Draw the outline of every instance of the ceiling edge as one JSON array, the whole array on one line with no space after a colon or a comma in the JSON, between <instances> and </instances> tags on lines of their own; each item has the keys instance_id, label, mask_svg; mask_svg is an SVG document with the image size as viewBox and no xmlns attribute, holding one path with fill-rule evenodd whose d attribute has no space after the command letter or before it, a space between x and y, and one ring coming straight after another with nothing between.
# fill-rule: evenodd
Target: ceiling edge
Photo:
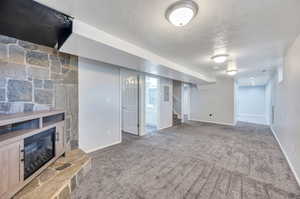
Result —
<instances>
[{"instance_id":1,"label":"ceiling edge","mask_svg":"<svg viewBox=\"0 0 300 199\"><path fill-rule=\"evenodd\" d=\"M128 42L107 33L79 20L74 19L73 24L73 33L77 34L92 40L106 45L125 52L136 56L158 65L162 65L169 68L193 77L197 78L206 82L215 82L216 78L210 74L205 72L200 73L189 69L188 68L173 62L157 55L143 48L141 48Z\"/></svg>"}]
</instances>

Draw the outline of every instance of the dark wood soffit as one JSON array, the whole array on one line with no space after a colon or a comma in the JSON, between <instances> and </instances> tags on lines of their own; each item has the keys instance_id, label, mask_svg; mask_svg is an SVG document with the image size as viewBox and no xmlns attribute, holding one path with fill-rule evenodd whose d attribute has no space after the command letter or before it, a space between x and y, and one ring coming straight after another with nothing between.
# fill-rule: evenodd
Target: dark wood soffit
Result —
<instances>
[{"instance_id":1,"label":"dark wood soffit","mask_svg":"<svg viewBox=\"0 0 300 199\"><path fill-rule=\"evenodd\" d=\"M50 47L55 47L56 43L59 49L65 41L70 35L72 32L72 19L71 17L57 11L31 0L1 0L0 5L0 34L19 39Z\"/></svg>"}]
</instances>

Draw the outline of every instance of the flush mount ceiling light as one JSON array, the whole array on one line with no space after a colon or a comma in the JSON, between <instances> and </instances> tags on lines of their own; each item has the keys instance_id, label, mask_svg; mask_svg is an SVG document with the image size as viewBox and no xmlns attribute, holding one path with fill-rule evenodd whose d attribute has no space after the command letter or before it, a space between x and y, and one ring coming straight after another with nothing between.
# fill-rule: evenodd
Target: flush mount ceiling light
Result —
<instances>
[{"instance_id":1,"label":"flush mount ceiling light","mask_svg":"<svg viewBox=\"0 0 300 199\"><path fill-rule=\"evenodd\" d=\"M237 74L237 69L227 69L226 72L228 75L233 76Z\"/></svg>"},{"instance_id":2,"label":"flush mount ceiling light","mask_svg":"<svg viewBox=\"0 0 300 199\"><path fill-rule=\"evenodd\" d=\"M210 58L214 61L214 62L218 64L226 62L228 59L229 55L225 54L221 54L223 55L216 55Z\"/></svg>"},{"instance_id":3,"label":"flush mount ceiling light","mask_svg":"<svg viewBox=\"0 0 300 199\"><path fill-rule=\"evenodd\" d=\"M176 2L169 7L166 12L166 17L169 22L175 26L184 26L188 24L196 15L198 11L198 6L194 1L190 0L181 0L177 2Z\"/></svg>"},{"instance_id":4,"label":"flush mount ceiling light","mask_svg":"<svg viewBox=\"0 0 300 199\"><path fill-rule=\"evenodd\" d=\"M231 76L232 76L236 75L238 71L237 68L237 67L234 61L230 60L228 63L226 73Z\"/></svg>"}]
</instances>

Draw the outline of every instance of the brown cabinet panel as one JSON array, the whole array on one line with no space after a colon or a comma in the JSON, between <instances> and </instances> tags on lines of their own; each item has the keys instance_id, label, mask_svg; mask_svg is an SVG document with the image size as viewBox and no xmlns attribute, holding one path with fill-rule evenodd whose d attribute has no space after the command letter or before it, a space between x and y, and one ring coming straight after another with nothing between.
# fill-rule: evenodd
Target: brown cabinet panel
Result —
<instances>
[{"instance_id":1,"label":"brown cabinet panel","mask_svg":"<svg viewBox=\"0 0 300 199\"><path fill-rule=\"evenodd\" d=\"M56 129L56 156L59 156L63 154L65 150L65 138L64 134L65 136L64 129L64 122L60 122L62 123L57 124Z\"/></svg>"},{"instance_id":2,"label":"brown cabinet panel","mask_svg":"<svg viewBox=\"0 0 300 199\"><path fill-rule=\"evenodd\" d=\"M5 197L10 192L15 190L20 184L22 180L21 181L20 170L20 156L21 142L16 142L7 145L0 148L0 180L0 198Z\"/></svg>"},{"instance_id":3,"label":"brown cabinet panel","mask_svg":"<svg viewBox=\"0 0 300 199\"><path fill-rule=\"evenodd\" d=\"M0 195L1 197L4 193L8 192L8 174L8 163L7 165L8 159L8 153L6 149L7 148L4 148L0 149L0 168L1 166L0 173Z\"/></svg>"}]
</instances>

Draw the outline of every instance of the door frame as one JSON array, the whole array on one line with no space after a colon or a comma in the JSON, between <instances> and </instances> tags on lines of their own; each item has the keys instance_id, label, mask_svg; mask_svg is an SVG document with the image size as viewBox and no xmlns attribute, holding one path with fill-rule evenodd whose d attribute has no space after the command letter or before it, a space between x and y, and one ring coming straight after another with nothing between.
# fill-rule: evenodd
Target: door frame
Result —
<instances>
[{"instance_id":1,"label":"door frame","mask_svg":"<svg viewBox=\"0 0 300 199\"><path fill-rule=\"evenodd\" d=\"M157 76L149 74L145 74L144 77L144 90L143 97L144 95L143 104L144 112L142 113L144 116L144 129L143 127L144 134L147 134L146 129L146 97L146 80L147 76L149 78L155 78L157 81L157 97L156 95L157 103L157 114L156 118L157 130L159 130L160 124L160 111L161 93L160 78Z\"/></svg>"},{"instance_id":2,"label":"door frame","mask_svg":"<svg viewBox=\"0 0 300 199\"><path fill-rule=\"evenodd\" d=\"M140 92L141 83L140 79L141 74L139 72L132 70L128 69L120 68L120 105L121 109L120 114L120 129L121 139L122 141L123 123L123 81L124 73L129 72L131 72L136 73L137 77L137 82L138 80L137 87L137 135L135 136L140 136L141 132L141 116L140 109L141 111L140 103L141 105L140 101L141 97L140 94L141 90ZM129 133L128 131L127 133ZM132 135L134 135L133 133Z\"/></svg>"}]
</instances>

